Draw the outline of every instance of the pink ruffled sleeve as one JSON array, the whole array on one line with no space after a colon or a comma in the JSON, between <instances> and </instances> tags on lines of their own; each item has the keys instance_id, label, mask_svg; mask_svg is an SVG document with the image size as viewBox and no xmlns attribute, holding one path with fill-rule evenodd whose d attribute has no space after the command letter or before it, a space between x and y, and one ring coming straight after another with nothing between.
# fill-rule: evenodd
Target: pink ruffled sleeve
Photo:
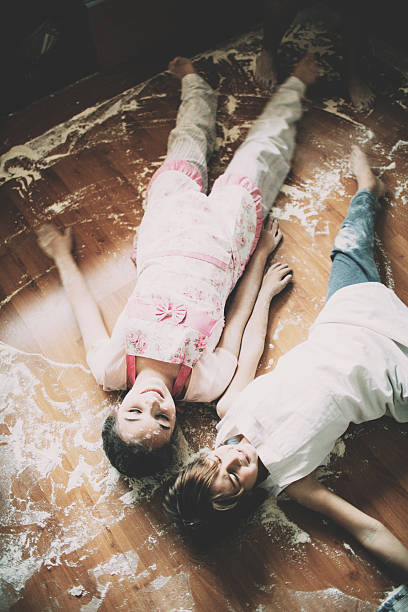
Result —
<instances>
[{"instance_id":1,"label":"pink ruffled sleeve","mask_svg":"<svg viewBox=\"0 0 408 612\"><path fill-rule=\"evenodd\" d=\"M149 183L147 190L147 195L149 195L150 190L153 183L159 176L165 172L171 171L175 171L180 172L187 176L196 182L202 192L202 178L196 167L191 163L187 161L183 160L173 160L164 163L153 175Z\"/></svg>"},{"instance_id":2,"label":"pink ruffled sleeve","mask_svg":"<svg viewBox=\"0 0 408 612\"><path fill-rule=\"evenodd\" d=\"M251 196L254 202L256 210L256 217L257 219L254 239L249 256L250 254L251 256L256 247L262 228L263 222L262 201L262 197L259 189L248 177L230 173L226 173L222 175L214 182L213 191L220 188L228 186L239 186L245 189Z\"/></svg>"}]
</instances>

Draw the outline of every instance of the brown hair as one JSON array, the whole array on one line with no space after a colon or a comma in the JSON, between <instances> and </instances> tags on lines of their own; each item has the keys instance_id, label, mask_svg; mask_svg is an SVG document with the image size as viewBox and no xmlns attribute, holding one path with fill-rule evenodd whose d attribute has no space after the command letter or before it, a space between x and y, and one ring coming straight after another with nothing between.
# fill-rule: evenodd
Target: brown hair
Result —
<instances>
[{"instance_id":1,"label":"brown hair","mask_svg":"<svg viewBox=\"0 0 408 612\"><path fill-rule=\"evenodd\" d=\"M116 424L115 417L112 415L107 417L104 423L102 431L103 448L111 464L121 473L129 477L140 477L154 474L162 471L172 463L173 455L173 445L169 443L155 450L150 449L143 441L139 441L132 443L125 442L120 436Z\"/></svg>"},{"instance_id":2,"label":"brown hair","mask_svg":"<svg viewBox=\"0 0 408 612\"><path fill-rule=\"evenodd\" d=\"M207 461L209 451L200 451L200 453L184 467L165 495L164 505L168 513L174 518L178 519L185 527L194 528L199 527L206 523L219 519L220 512L231 510L237 507L245 491L242 487L231 495L213 494L212 486L219 470L218 463Z\"/></svg>"}]
</instances>

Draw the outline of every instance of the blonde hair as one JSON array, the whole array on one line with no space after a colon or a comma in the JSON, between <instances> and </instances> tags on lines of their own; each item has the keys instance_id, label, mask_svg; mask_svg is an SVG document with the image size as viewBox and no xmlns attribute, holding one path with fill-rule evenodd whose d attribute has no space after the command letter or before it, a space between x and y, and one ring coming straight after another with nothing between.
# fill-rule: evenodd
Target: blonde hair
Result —
<instances>
[{"instance_id":1,"label":"blonde hair","mask_svg":"<svg viewBox=\"0 0 408 612\"><path fill-rule=\"evenodd\" d=\"M199 451L201 452L184 467L165 496L164 503L166 509L169 514L182 522L184 526L194 528L217 519L220 512L236 509L245 491L242 486L231 495L214 494L212 488L219 469L218 464L207 460L210 451Z\"/></svg>"}]
</instances>

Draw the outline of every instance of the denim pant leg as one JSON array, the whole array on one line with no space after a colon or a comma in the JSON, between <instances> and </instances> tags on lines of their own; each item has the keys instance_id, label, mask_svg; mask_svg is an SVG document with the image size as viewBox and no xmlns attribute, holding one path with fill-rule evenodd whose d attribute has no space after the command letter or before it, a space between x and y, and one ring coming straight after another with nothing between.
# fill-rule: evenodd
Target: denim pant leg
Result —
<instances>
[{"instance_id":1,"label":"denim pant leg","mask_svg":"<svg viewBox=\"0 0 408 612\"><path fill-rule=\"evenodd\" d=\"M369 189L363 189L358 191L352 199L345 219L335 239L331 254L332 264L328 285L326 301L340 288L350 285L367 282L381 282L380 277L374 259L374 232L375 216L381 206L376 196Z\"/></svg>"}]
</instances>

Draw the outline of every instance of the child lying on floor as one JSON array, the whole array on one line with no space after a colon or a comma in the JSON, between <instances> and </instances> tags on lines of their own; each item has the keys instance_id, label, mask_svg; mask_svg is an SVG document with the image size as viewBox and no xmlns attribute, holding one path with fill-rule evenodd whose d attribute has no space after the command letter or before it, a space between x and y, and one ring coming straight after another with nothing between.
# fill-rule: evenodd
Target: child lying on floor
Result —
<instances>
[{"instance_id":1,"label":"child lying on floor","mask_svg":"<svg viewBox=\"0 0 408 612\"><path fill-rule=\"evenodd\" d=\"M252 310L261 281L266 260L281 239L278 221L268 221L262 232L262 225L288 172L295 143L295 124L302 114L301 100L307 85L316 80L318 69L312 57L306 56L296 67L293 74L273 96L237 151L224 174L215 181L211 193L207 196L207 160L215 145L216 94L196 72L191 61L185 58L174 58L168 69L182 81L182 100L175 127L170 134L166 162L155 174L149 186L146 211L139 229L137 245L137 278L135 287L109 338L98 309L71 254L72 244L70 232L62 234L51 224L39 229L39 243L55 263L79 324L87 352L87 361L97 381L107 390L131 388L122 402L106 421L102 433L105 452L114 466L127 476L138 476L163 469L169 461L169 444L176 422L175 399L208 402L221 396L234 376L243 330ZM289 267L274 268L276 285L281 290L290 280ZM236 292L224 324L224 311L227 298L241 276L253 252L253 256Z\"/></svg>"},{"instance_id":2,"label":"child lying on floor","mask_svg":"<svg viewBox=\"0 0 408 612\"><path fill-rule=\"evenodd\" d=\"M351 167L357 179L358 189L350 204L348 212L334 243L326 304L311 329L308 339L282 357L273 371L253 380L266 337L251 335L252 319L267 317L267 311L254 310L245 330L236 374L228 390L218 404L219 424L214 450L202 453L182 470L166 496L165 504L170 512L188 525L208 524L240 505L262 480L275 496L284 490L290 497L309 508L324 514L349 530L358 541L383 561L392 565L407 579L408 573L408 549L382 524L330 491L316 479L315 472L332 450L336 441L346 430L350 422L361 423L388 415L400 422L408 422L408 309L393 292L382 284L373 258L375 213L380 209L379 199L383 193L383 184L372 174L366 155L355 145L351 157Z\"/></svg>"}]
</instances>

